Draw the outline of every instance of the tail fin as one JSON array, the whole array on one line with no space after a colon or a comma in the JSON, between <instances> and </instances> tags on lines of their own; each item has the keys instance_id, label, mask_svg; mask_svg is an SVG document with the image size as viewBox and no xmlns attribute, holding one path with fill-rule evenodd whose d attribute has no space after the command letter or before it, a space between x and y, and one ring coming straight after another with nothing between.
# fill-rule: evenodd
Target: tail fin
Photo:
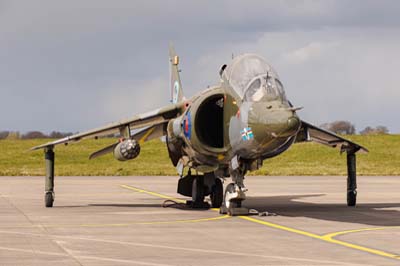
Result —
<instances>
[{"instance_id":1,"label":"tail fin","mask_svg":"<svg viewBox=\"0 0 400 266\"><path fill-rule=\"evenodd\" d=\"M179 62L179 58L176 54L175 50L172 44L172 42L169 47L170 68L171 84L171 102L173 103L177 103L182 101L183 99L183 94L181 82L179 74L179 67L178 69Z\"/></svg>"}]
</instances>

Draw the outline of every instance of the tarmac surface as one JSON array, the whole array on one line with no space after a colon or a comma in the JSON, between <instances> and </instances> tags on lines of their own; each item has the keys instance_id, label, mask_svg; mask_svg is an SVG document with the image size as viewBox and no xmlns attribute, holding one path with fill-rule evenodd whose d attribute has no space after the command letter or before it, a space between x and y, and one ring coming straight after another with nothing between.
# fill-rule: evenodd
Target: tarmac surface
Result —
<instances>
[{"instance_id":1,"label":"tarmac surface","mask_svg":"<svg viewBox=\"0 0 400 266\"><path fill-rule=\"evenodd\" d=\"M53 208L44 208L44 177L0 177L0 265L204 265L400 265L400 177L358 177L358 207L347 207L345 203L346 177L246 177L248 199L244 202L245 206L263 212L275 213L277 216L241 216L231 217L219 214L217 210L191 210L173 207L162 208L163 201L171 198L179 202L188 199L176 194L177 177L56 177L55 182L56 199Z\"/></svg>"}]
</instances>

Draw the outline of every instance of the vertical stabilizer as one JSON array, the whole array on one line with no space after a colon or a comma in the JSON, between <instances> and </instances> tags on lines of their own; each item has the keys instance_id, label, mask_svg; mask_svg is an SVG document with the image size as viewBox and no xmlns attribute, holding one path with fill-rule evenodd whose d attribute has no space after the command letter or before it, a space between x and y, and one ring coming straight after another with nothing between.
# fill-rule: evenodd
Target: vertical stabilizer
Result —
<instances>
[{"instance_id":1,"label":"vertical stabilizer","mask_svg":"<svg viewBox=\"0 0 400 266\"><path fill-rule=\"evenodd\" d=\"M177 103L182 101L183 99L183 94L181 82L179 74L179 66L178 68L179 62L179 58L176 54L175 50L171 42L169 49L170 66L171 88L171 99L172 103Z\"/></svg>"}]
</instances>

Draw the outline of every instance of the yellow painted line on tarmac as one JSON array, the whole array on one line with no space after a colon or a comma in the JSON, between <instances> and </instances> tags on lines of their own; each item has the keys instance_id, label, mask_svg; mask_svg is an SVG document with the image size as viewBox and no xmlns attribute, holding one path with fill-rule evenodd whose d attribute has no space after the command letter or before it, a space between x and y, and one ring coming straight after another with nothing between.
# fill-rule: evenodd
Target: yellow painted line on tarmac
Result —
<instances>
[{"instance_id":1,"label":"yellow painted line on tarmac","mask_svg":"<svg viewBox=\"0 0 400 266\"><path fill-rule=\"evenodd\" d=\"M136 192L143 193L161 198L167 199L175 201L179 203L186 203L186 201L181 199L179 199L162 194L151 191L146 190L128 185L120 185L120 187L135 191ZM211 210L215 211L219 211L219 208L211 208Z\"/></svg>"},{"instance_id":2,"label":"yellow painted line on tarmac","mask_svg":"<svg viewBox=\"0 0 400 266\"><path fill-rule=\"evenodd\" d=\"M77 226L81 227L116 227L134 225L154 225L161 224L182 223L194 223L210 221L219 220L229 218L228 214L223 216L221 216L208 218L192 219L182 220L162 221L147 221L141 222L123 223L117 224L119 223L111 224L83 224Z\"/></svg>"},{"instance_id":3,"label":"yellow painted line on tarmac","mask_svg":"<svg viewBox=\"0 0 400 266\"><path fill-rule=\"evenodd\" d=\"M238 216L239 218L255 223L281 230L305 236L327 242L347 247L353 249L389 258L400 260L400 255L394 254L380 250L358 245L335 239L333 237L349 233L361 232L362 231L382 230L390 228L395 228L395 226L374 228L369 228L349 230L320 235L305 231L281 225L250 217L248 216ZM145 190L138 188L126 185L121 185L121 187L129 189L137 192L144 193L158 197L173 200L179 202L185 202L184 200L180 200L169 196L154 192ZM214 208L211 210L217 211L220 209ZM400 226L396 226L396 227L400 228Z\"/></svg>"},{"instance_id":4,"label":"yellow painted line on tarmac","mask_svg":"<svg viewBox=\"0 0 400 266\"><path fill-rule=\"evenodd\" d=\"M114 223L94 224L96 223L90 224L42 224L14 226L1 226L0 229L8 228L34 228L38 227L53 228L62 228L85 227L124 227L134 225L153 225L162 224L185 223L197 223L210 221L219 220L230 218L227 214L222 216L213 217L209 218L191 219L181 220L159 221L144 221L140 222L122 223Z\"/></svg>"},{"instance_id":5,"label":"yellow painted line on tarmac","mask_svg":"<svg viewBox=\"0 0 400 266\"><path fill-rule=\"evenodd\" d=\"M260 224L277 229L278 229L294 233L317 239L321 239L321 236L316 234L304 231L298 229L292 228L277 224L269 222L262 220L257 219L247 216L238 216L241 218L245 220Z\"/></svg>"},{"instance_id":6,"label":"yellow painted line on tarmac","mask_svg":"<svg viewBox=\"0 0 400 266\"><path fill-rule=\"evenodd\" d=\"M249 221L267 226L273 228L282 230L317 239L327 242L336 244L340 245L357 250L358 250L385 257L388 257L394 259L400 259L400 255L390 253L376 249L366 247L335 239L333 237L344 234L365 231L379 230L388 229L383 227L379 228L371 228L350 230L332 233L324 235L319 235L305 231L285 226L265 221L246 216L238 216L241 218Z\"/></svg>"},{"instance_id":7,"label":"yellow painted line on tarmac","mask_svg":"<svg viewBox=\"0 0 400 266\"><path fill-rule=\"evenodd\" d=\"M180 203L186 203L186 201L181 199L179 199L169 196L155 192L146 190L128 185L120 185L120 187L135 191L135 192L142 193L165 199L174 201ZM197 222L210 221L223 219L227 218L231 218L230 217L229 215L222 215L224 216L219 216L211 218L205 218L194 220L190 220L174 221L174 223L180 223L187 222L185 223L192 222ZM219 211L219 208L211 208L211 210L215 211ZM169 222L165 222L163 223L167 223Z\"/></svg>"},{"instance_id":8,"label":"yellow painted line on tarmac","mask_svg":"<svg viewBox=\"0 0 400 266\"><path fill-rule=\"evenodd\" d=\"M389 253L381 250L370 248L363 246L358 245L343 241L334 239L332 238L321 236L321 240L332 243L344 246L350 248L366 252L376 255L377 255L394 259L400 260L400 256L396 254Z\"/></svg>"},{"instance_id":9,"label":"yellow painted line on tarmac","mask_svg":"<svg viewBox=\"0 0 400 266\"><path fill-rule=\"evenodd\" d=\"M181 203L186 203L186 201L184 200L179 199L165 195L158 193L142 189L138 188L128 185L120 185L120 187L127 189L132 190L139 193L146 193L144 194L152 195L157 197L166 199L175 201Z\"/></svg>"},{"instance_id":10,"label":"yellow painted line on tarmac","mask_svg":"<svg viewBox=\"0 0 400 266\"><path fill-rule=\"evenodd\" d=\"M395 228L400 228L400 226L389 226L385 227L377 227L365 228L349 230L334 232L327 234L323 235L323 237L330 238L337 237L335 236L343 235L351 233L355 233L359 232L370 231L385 230Z\"/></svg>"},{"instance_id":11,"label":"yellow painted line on tarmac","mask_svg":"<svg viewBox=\"0 0 400 266\"><path fill-rule=\"evenodd\" d=\"M400 260L400 255L396 254L394 254L379 250L366 247L352 244L347 242L335 239L334 238L334 237L347 234L354 233L369 231L388 230L386 229L400 228L400 226L388 226L386 227L379 227L365 228L349 230L335 232L323 235L321 238L326 241L338 244L352 248L355 248L363 251L382 256Z\"/></svg>"}]
</instances>

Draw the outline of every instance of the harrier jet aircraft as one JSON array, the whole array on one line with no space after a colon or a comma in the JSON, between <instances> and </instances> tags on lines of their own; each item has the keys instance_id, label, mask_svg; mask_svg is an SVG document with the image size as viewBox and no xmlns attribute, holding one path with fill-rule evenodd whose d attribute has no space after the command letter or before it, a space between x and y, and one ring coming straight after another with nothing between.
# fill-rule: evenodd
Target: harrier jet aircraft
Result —
<instances>
[{"instance_id":1,"label":"harrier jet aircraft","mask_svg":"<svg viewBox=\"0 0 400 266\"><path fill-rule=\"evenodd\" d=\"M46 165L45 207L52 207L54 200L54 146L61 144L66 144L90 138L97 138L111 133L120 134L119 140L115 143L91 154L89 158L93 159L111 152L117 160L126 161L136 158L140 152L140 144L145 141L165 136L167 149L172 163L176 168L180 177L177 186L177 193L193 198L189 203L194 208L207 206L205 196L210 196L212 207L220 208L221 212L233 215L242 214L247 211L242 206L242 201L246 199L244 180L246 173L259 169L265 160L277 156L285 151L296 142L312 141L332 147L339 148L341 152L346 152L348 172L347 185L347 206L355 206L357 193L356 188L356 152L360 151L369 152L364 147L349 140L304 121L295 112L302 108L293 105L287 98L281 80L276 72L261 56L254 54L244 54L234 57L230 63L222 66L219 72L220 78L219 84L209 88L190 98L184 98L179 72L179 58L171 45L169 54L171 73L171 104L165 107L105 126L54 141L32 148L33 150L44 149ZM232 182L227 185L224 192L222 181L231 176Z\"/></svg>"}]
</instances>

